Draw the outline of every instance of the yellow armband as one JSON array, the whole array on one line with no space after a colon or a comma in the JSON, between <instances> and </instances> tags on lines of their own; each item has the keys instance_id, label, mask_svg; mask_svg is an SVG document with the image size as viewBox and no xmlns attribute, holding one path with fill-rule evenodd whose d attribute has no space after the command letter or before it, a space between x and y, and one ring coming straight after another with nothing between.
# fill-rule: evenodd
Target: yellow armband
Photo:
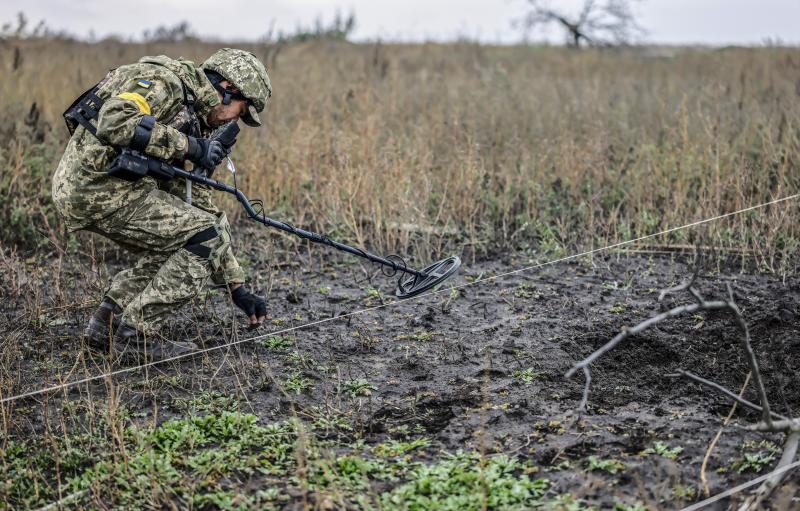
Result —
<instances>
[{"instance_id":1,"label":"yellow armband","mask_svg":"<svg viewBox=\"0 0 800 511\"><path fill-rule=\"evenodd\" d=\"M126 92L118 95L117 97L124 100L128 100L134 102L142 113L146 115L151 115L151 110L149 105L143 96L138 93Z\"/></svg>"}]
</instances>

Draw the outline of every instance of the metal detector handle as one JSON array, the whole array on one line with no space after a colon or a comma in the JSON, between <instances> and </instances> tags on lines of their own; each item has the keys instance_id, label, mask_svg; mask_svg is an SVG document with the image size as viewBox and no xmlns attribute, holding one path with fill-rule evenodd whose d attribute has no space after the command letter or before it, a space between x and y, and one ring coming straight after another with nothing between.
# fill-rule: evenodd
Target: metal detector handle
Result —
<instances>
[{"instance_id":1,"label":"metal detector handle","mask_svg":"<svg viewBox=\"0 0 800 511\"><path fill-rule=\"evenodd\" d=\"M240 131L240 127L236 121L232 121L223 125L213 132L209 138L213 141L214 140L218 141L229 151L236 142L236 138Z\"/></svg>"}]
</instances>

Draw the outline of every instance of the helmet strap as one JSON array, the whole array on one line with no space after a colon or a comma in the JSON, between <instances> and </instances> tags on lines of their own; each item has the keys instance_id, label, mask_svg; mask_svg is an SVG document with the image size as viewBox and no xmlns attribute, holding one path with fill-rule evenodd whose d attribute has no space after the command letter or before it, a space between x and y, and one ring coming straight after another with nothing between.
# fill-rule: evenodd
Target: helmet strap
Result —
<instances>
[{"instance_id":1,"label":"helmet strap","mask_svg":"<svg viewBox=\"0 0 800 511\"><path fill-rule=\"evenodd\" d=\"M220 74L214 71L204 70L205 73L211 83L214 87L222 96L222 104L229 105L233 98L247 100L241 93L233 91L221 85L221 81L226 79Z\"/></svg>"},{"instance_id":2,"label":"helmet strap","mask_svg":"<svg viewBox=\"0 0 800 511\"><path fill-rule=\"evenodd\" d=\"M226 89L218 85L215 87L222 95L222 104L226 105L230 104L231 100L231 92Z\"/></svg>"}]
</instances>

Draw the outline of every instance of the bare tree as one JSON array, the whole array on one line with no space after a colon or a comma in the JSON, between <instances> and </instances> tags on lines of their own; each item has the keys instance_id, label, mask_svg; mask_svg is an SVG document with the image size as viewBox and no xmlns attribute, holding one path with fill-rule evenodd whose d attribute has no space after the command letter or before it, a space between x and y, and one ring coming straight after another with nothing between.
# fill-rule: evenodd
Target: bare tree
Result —
<instances>
[{"instance_id":1,"label":"bare tree","mask_svg":"<svg viewBox=\"0 0 800 511\"><path fill-rule=\"evenodd\" d=\"M584 43L597 46L604 46L626 44L638 36L642 35L646 32L636 21L631 4L639 0L585 0L580 12L576 14L553 8L548 0L528 0L530 8L528 14L519 22L525 31L540 29L553 23L564 30L568 46L578 48Z\"/></svg>"}]
</instances>

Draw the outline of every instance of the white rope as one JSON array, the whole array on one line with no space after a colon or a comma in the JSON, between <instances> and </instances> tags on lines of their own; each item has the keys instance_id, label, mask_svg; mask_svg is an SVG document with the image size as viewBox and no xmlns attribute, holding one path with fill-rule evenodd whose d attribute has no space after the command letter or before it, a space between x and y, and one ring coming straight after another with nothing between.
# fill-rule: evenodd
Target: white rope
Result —
<instances>
[{"instance_id":1,"label":"white rope","mask_svg":"<svg viewBox=\"0 0 800 511\"><path fill-rule=\"evenodd\" d=\"M747 482L727 490L707 499L684 508L679 511L694 511L702 508L729 496L739 492L749 487L759 483L772 476L775 475L781 474L798 466L800 466L800 460L799 460L780 468Z\"/></svg>"},{"instance_id":2,"label":"white rope","mask_svg":"<svg viewBox=\"0 0 800 511\"><path fill-rule=\"evenodd\" d=\"M253 337L242 339L176 356L136 366L125 368L48 387L0 399L0 404L51 392L77 385L124 374L182 359L199 355L272 336L322 324L339 319L351 317L390 306L401 302L397 301L371 307L340 315L315 321ZM446 291L465 288L469 286L494 280L507 276L551 265L619 247L722 219L775 204L792 200L800 197L799 193L764 203L661 231L656 233L594 249L518 269L466 283L459 286L444 288L425 293L403 300L405 302L437 294Z\"/></svg>"}]
</instances>

